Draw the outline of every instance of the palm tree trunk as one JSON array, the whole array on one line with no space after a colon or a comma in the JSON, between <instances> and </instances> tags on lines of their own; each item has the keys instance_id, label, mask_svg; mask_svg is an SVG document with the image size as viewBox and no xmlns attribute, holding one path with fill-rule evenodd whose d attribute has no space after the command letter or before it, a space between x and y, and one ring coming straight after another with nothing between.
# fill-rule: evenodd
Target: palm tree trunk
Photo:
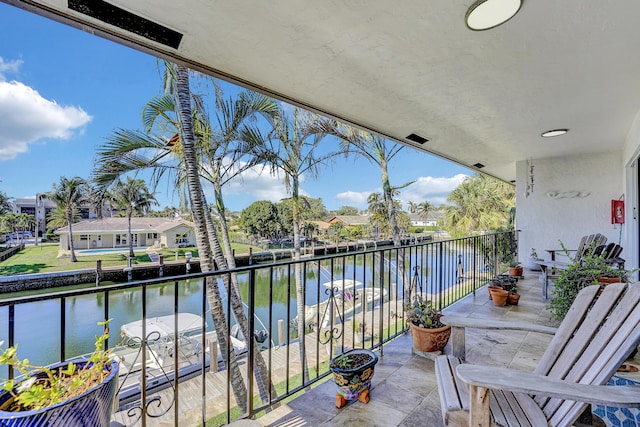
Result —
<instances>
[{"instance_id":1,"label":"palm tree trunk","mask_svg":"<svg viewBox=\"0 0 640 427\"><path fill-rule=\"evenodd\" d=\"M128 233L129 253L129 257L134 259L135 255L133 248L133 242L131 228L132 209L128 209L127 211L128 215Z\"/></svg>"},{"instance_id":2,"label":"palm tree trunk","mask_svg":"<svg viewBox=\"0 0 640 427\"><path fill-rule=\"evenodd\" d=\"M211 271L213 267L213 260L210 242L214 237L209 235L203 202L204 198L199 176L191 115L191 106L188 69L177 64L177 74L176 78L181 132L189 195L196 227L196 237L202 271ZM230 344L227 334L228 328L221 301L221 297L217 282L214 277L209 276L205 280L207 299L225 363L230 373L230 381L238 407L243 415L248 409L248 399L246 386L242 377L233 348Z\"/></svg>"},{"instance_id":3,"label":"palm tree trunk","mask_svg":"<svg viewBox=\"0 0 640 427\"><path fill-rule=\"evenodd\" d=\"M73 262L77 262L76 254L75 254L73 237L72 228L72 223L73 219L71 214L69 214L68 216L67 214L67 219L69 227L69 234L70 256L70 261Z\"/></svg>"},{"instance_id":4,"label":"palm tree trunk","mask_svg":"<svg viewBox=\"0 0 640 427\"><path fill-rule=\"evenodd\" d=\"M303 375L303 385L309 380L308 367L306 363L306 355L305 334L306 330L305 307L305 292L304 292L302 267L301 262L296 262L294 270L296 289L297 310L300 362ZM292 192L293 206L294 260L298 261L301 259L300 236L300 218L301 216L299 202L299 187L298 176L294 175L292 178Z\"/></svg>"},{"instance_id":5,"label":"palm tree trunk","mask_svg":"<svg viewBox=\"0 0 640 427\"><path fill-rule=\"evenodd\" d=\"M398 248L398 262L397 266L398 274L402 281L403 287L403 298L404 304L409 304L410 292L407 286L409 282L409 278L405 276L405 253L404 249L400 248L402 244L401 240L400 231L397 221L397 217L393 199L392 189L389 180L388 172L386 163L382 162L380 166L381 168L381 181L383 189L385 204L386 205L389 219L389 225L391 229L394 247ZM396 299L397 285L392 290L391 298Z\"/></svg>"},{"instance_id":6,"label":"palm tree trunk","mask_svg":"<svg viewBox=\"0 0 640 427\"><path fill-rule=\"evenodd\" d=\"M253 333L249 328L249 323L245 314L236 273L232 273L222 277L225 287L228 291L229 299L233 313L245 339L249 345L249 340L253 340L253 348L258 350L258 344ZM261 352L256 351L254 355L254 364L256 383L263 403L269 402L269 396L275 399L277 396L274 385L270 382L269 371ZM219 270L226 270L235 268L235 261L230 251L230 242L227 258L224 256L211 216L207 214L207 228L209 235L210 243L215 261ZM226 230L226 223L223 215L221 219L221 224L224 224L223 229ZM232 258L231 266L228 264L229 258ZM226 234L226 240L229 242L228 234ZM206 207L205 195L203 198ZM223 240L225 236L223 233Z\"/></svg>"}]
</instances>

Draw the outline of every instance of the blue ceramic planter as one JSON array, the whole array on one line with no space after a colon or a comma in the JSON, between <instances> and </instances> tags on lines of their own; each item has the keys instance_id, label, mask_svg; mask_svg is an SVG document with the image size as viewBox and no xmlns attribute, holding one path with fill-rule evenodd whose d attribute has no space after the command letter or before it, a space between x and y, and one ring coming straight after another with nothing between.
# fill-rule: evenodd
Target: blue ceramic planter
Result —
<instances>
[{"instance_id":1,"label":"blue ceramic planter","mask_svg":"<svg viewBox=\"0 0 640 427\"><path fill-rule=\"evenodd\" d=\"M81 395L60 404L38 410L30 411L12 412L0 411L0 427L51 427L55 426L74 427L109 427L114 398L118 385L118 363L114 361L111 366L111 371L108 377L99 385ZM0 397L0 406L12 396L8 393L2 393ZM66 363L61 363L49 367L53 369L67 365ZM82 367L87 362L79 362L77 367Z\"/></svg>"}]
</instances>

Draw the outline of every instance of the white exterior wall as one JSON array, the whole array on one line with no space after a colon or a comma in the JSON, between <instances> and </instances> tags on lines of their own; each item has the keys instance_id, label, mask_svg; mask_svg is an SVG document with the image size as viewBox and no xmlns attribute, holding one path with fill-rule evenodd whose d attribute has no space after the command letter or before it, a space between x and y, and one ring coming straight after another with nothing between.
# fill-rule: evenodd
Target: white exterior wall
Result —
<instances>
[{"instance_id":1,"label":"white exterior wall","mask_svg":"<svg viewBox=\"0 0 640 427\"><path fill-rule=\"evenodd\" d=\"M623 157L623 162L625 173L623 180L625 188L625 223L624 230L626 238L626 244L625 249L622 255L626 260L625 268L629 269L640 267L640 261L639 255L640 247L640 226L638 223L639 189L640 187L638 183L639 166L636 160L640 157L640 113L638 113L631 128L626 139Z\"/></svg>"},{"instance_id":2,"label":"white exterior wall","mask_svg":"<svg viewBox=\"0 0 640 427\"><path fill-rule=\"evenodd\" d=\"M621 257L625 258L629 256L623 227L622 241L620 238L620 226L611 224L610 212L612 199L619 199L624 193L624 170L621 151L604 153L533 160L534 170L534 188L529 197L525 197L526 184L528 180L527 161L517 162L517 192L516 229L520 230L519 237L519 261L525 261L529 256L532 248L536 249L538 256L548 260L550 255L544 249L561 249L559 239L568 249L576 249L582 236L597 233L605 235L609 241L622 244L624 250ZM569 197L559 198L549 197L546 193L565 193ZM590 193L585 197L572 197L575 193Z\"/></svg>"}]
</instances>

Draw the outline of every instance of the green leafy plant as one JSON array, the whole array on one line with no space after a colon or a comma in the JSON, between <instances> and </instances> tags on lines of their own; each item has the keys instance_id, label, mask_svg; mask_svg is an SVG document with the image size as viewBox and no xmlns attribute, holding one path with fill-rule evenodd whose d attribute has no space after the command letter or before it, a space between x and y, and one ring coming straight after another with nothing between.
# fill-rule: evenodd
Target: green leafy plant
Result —
<instances>
[{"instance_id":1,"label":"green leafy plant","mask_svg":"<svg viewBox=\"0 0 640 427\"><path fill-rule=\"evenodd\" d=\"M20 374L19 378L6 380L1 388L12 395L0 410L14 412L40 409L58 404L80 395L99 384L111 373L107 368L113 359L109 350L104 350L104 344L109 336L108 320L97 324L104 327L103 335L96 337L94 351L81 367L78 363L70 362L65 366L53 368L32 365L28 359L19 359L17 355L17 346L10 347L0 353L0 365L12 366Z\"/></svg>"},{"instance_id":2,"label":"green leafy plant","mask_svg":"<svg viewBox=\"0 0 640 427\"><path fill-rule=\"evenodd\" d=\"M341 369L345 369L349 368L352 362L351 358L347 356L343 355L339 356L334 359L333 366L337 367Z\"/></svg>"},{"instance_id":3,"label":"green leafy plant","mask_svg":"<svg viewBox=\"0 0 640 427\"><path fill-rule=\"evenodd\" d=\"M405 307L406 320L414 325L425 328L439 328L445 326L440 320L442 314L435 308L430 300L425 300L420 296L416 296L412 302L408 303Z\"/></svg>"},{"instance_id":4,"label":"green leafy plant","mask_svg":"<svg viewBox=\"0 0 640 427\"><path fill-rule=\"evenodd\" d=\"M538 256L535 248L531 248L530 257L533 258L538 258Z\"/></svg>"},{"instance_id":5,"label":"green leafy plant","mask_svg":"<svg viewBox=\"0 0 640 427\"><path fill-rule=\"evenodd\" d=\"M565 316L580 290L587 286L597 284L600 277L618 278L622 282L627 282L633 271L615 268L608 264L603 257L587 254L582 257L579 261L575 261L569 265L566 269L560 271L554 285L549 303L547 309L551 311L553 318L557 320L562 320Z\"/></svg>"}]
</instances>

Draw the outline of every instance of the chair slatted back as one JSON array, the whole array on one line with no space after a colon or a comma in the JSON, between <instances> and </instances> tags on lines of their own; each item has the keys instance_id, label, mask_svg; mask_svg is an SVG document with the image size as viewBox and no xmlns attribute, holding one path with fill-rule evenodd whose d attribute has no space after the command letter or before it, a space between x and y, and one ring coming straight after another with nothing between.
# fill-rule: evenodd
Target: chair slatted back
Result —
<instances>
[{"instance_id":1,"label":"chair slatted back","mask_svg":"<svg viewBox=\"0 0 640 427\"><path fill-rule=\"evenodd\" d=\"M605 244L607 240L606 236L599 233L595 234L584 236L581 240L575 255L575 261L580 261L583 257L588 255L592 252L597 248Z\"/></svg>"},{"instance_id":2,"label":"chair slatted back","mask_svg":"<svg viewBox=\"0 0 640 427\"><path fill-rule=\"evenodd\" d=\"M621 283L608 285L598 297L599 286L588 286L580 292L541 359L534 372L542 375L587 384L602 385L606 383L630 354L640 343L640 285L629 285ZM549 424L555 426L571 425L586 407L584 403L547 398L538 396L535 400L549 419Z\"/></svg>"}]
</instances>

